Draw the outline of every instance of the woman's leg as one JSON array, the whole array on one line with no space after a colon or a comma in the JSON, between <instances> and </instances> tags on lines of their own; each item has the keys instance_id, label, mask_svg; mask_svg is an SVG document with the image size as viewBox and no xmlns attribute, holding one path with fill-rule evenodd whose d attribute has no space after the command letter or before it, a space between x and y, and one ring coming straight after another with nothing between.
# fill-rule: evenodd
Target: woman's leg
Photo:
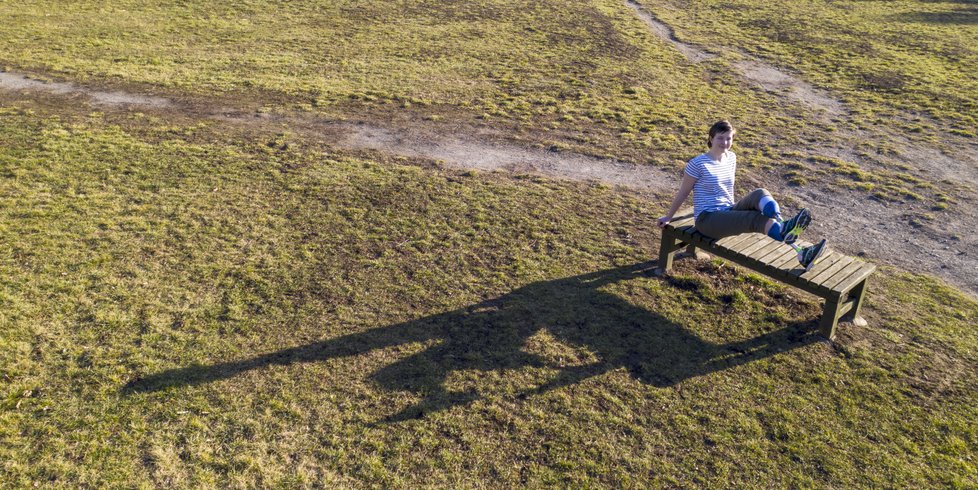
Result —
<instances>
[{"instance_id":1,"label":"woman's leg","mask_svg":"<svg viewBox=\"0 0 978 490\"><path fill-rule=\"evenodd\" d=\"M701 213L695 222L695 228L705 235L718 239L728 236L751 232L765 233L770 226L770 219L756 210L726 210Z\"/></svg>"},{"instance_id":2,"label":"woman's leg","mask_svg":"<svg viewBox=\"0 0 978 490\"><path fill-rule=\"evenodd\" d=\"M798 215L786 221L781 220L779 206L767 190L760 188L754 190L735 204L730 210L702 213L695 223L696 228L706 235L717 238L750 232L763 233L776 240L793 243L797 237L809 224L811 217L809 212L803 208Z\"/></svg>"},{"instance_id":3,"label":"woman's leg","mask_svg":"<svg viewBox=\"0 0 978 490\"><path fill-rule=\"evenodd\" d=\"M744 210L755 210L760 212L766 217L780 221L780 209L778 204L768 190L762 188L758 188L753 191L736 203L731 209L739 211Z\"/></svg>"}]
</instances>

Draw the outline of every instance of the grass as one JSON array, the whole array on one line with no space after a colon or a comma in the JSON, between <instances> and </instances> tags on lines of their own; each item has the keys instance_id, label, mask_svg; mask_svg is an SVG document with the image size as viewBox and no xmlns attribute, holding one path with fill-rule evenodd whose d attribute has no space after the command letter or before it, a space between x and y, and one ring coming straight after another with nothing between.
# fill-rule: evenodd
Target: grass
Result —
<instances>
[{"instance_id":1,"label":"grass","mask_svg":"<svg viewBox=\"0 0 978 490\"><path fill-rule=\"evenodd\" d=\"M864 124L875 119L902 133L940 134L933 122L946 131L973 138L978 110L978 84L970 69L978 60L978 48L974 42L978 21L978 13L970 2L921 0L812 2L796 0L775 4L753 0L696 2L655 2L650 4L657 14L675 28L679 38L705 46L736 46L746 52L802 74L805 79L840 95L856 112L854 119Z\"/></svg>"},{"instance_id":2,"label":"grass","mask_svg":"<svg viewBox=\"0 0 978 490\"><path fill-rule=\"evenodd\" d=\"M718 261L680 261L668 280L648 275L657 236L649 219L660 210L646 200L606 186L440 169L420 161L338 151L291 135L158 115L86 113L84 108L4 100L0 108L0 453L0 482L5 487L335 487L392 486L839 487L976 487L978 303L935 279L881 267L868 293L868 328L843 327L834 345L813 335L821 308L817 299ZM812 154L837 142L831 128L730 76L724 60L697 67L650 33L624 2L255 2L227 6L181 2L43 2L0 6L0 64L47 76L206 100L233 100L265 112L300 110L336 117L419 118L448 127L461 121L494 127L537 144L672 167L701 146L703 127L726 116L742 127L737 147L747 175L779 167L795 186L831 184L939 213L958 203L959 193L893 163L893 142L868 140L853 156ZM646 5L688 42L739 47L843 96L855 112L840 128L886 125L923 142L943 132L974 136L973 13L966 4L933 2L790 2L776 7L740 0L722 4ZM935 215L917 211L913 220L936 220Z\"/></svg>"},{"instance_id":3,"label":"grass","mask_svg":"<svg viewBox=\"0 0 978 490\"><path fill-rule=\"evenodd\" d=\"M7 486L265 487L378 486L704 486L971 487L978 484L975 459L978 356L978 303L934 279L882 268L871 287L866 311L870 328L842 328L838 343L821 342L815 334L820 301L717 261L680 261L670 280L647 274L656 239L646 202L607 187L438 170L241 134L225 128L174 125L135 115L118 123L100 114L74 115L7 105L0 118L0 378L0 480Z\"/></svg>"},{"instance_id":4,"label":"grass","mask_svg":"<svg viewBox=\"0 0 978 490\"><path fill-rule=\"evenodd\" d=\"M186 93L256 100L277 109L284 106L342 117L365 117L372 112L387 121L393 112L430 120L466 121L500 127L545 146L557 143L580 152L673 166L690 147L702 147L702 131L718 118L732 118L753 131L743 132L744 149L760 146L775 130L784 143L804 126L792 115L753 108L774 106L766 96L713 80L719 76L687 62L673 48L654 36L628 6L619 0L514 2L490 0L477 2L252 2L232 7L210 3L164 2L147 5L136 2L83 3L41 2L26 6L0 5L0 13L7 21L0 28L0 63L25 70L94 83L118 83Z\"/></svg>"},{"instance_id":5,"label":"grass","mask_svg":"<svg viewBox=\"0 0 978 490\"><path fill-rule=\"evenodd\" d=\"M840 145L838 129L869 130L882 127L883 136L861 138L866 146L848 162L870 177L865 179L838 178L834 172L808 162L809 176L785 175L787 183L849 189L882 200L937 207L934 190L892 181L895 156L884 132L894 130L933 145L943 145L944 135L974 135L975 89L970 69L975 60L968 6L937 2L834 2L831 6L794 1L782 9L747 0L723 4L703 3L692 6L645 2L647 8L674 27L680 39L728 54L706 64L691 64L669 44L655 37L626 3L620 0L513 2L348 2L250 2L233 6L198 2L33 2L29 5L0 5L0 65L50 77L208 100L225 100L265 112L307 110L332 117L433 124L436 131L454 132L460 123L491 127L528 144L675 168L702 148L702 133L715 119L731 118L741 130L738 143L743 177L793 163L779 154L799 151L816 156ZM829 123L816 121L810 111L753 88L734 76L727 60L733 47L792 71L843 100L854 110L850 116Z\"/></svg>"}]
</instances>

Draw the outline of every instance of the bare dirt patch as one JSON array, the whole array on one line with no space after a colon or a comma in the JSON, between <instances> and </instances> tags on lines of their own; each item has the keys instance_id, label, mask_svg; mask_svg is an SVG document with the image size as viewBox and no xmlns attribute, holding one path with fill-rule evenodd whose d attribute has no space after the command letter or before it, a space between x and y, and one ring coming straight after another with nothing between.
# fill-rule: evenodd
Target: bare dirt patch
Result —
<instances>
[{"instance_id":1,"label":"bare dirt patch","mask_svg":"<svg viewBox=\"0 0 978 490\"><path fill-rule=\"evenodd\" d=\"M171 101L165 98L138 94L122 91L102 91L85 88L66 82L49 82L31 78L23 75L6 72L0 72L0 89L14 91L31 91L44 92L63 95L81 95L87 97L95 104L111 106L124 106L128 105L152 108L161 108L171 106Z\"/></svg>"},{"instance_id":2,"label":"bare dirt patch","mask_svg":"<svg viewBox=\"0 0 978 490\"><path fill-rule=\"evenodd\" d=\"M816 110L822 110L831 116L839 116L848 113L844 104L800 79L774 67L756 60L737 61L734 65L743 77L764 89Z\"/></svg>"}]
</instances>

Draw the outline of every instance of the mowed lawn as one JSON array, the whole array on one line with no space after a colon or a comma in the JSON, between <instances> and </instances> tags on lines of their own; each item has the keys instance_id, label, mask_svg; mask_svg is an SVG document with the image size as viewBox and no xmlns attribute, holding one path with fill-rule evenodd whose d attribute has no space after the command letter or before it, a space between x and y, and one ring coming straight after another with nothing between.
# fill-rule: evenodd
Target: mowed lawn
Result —
<instances>
[{"instance_id":1,"label":"mowed lawn","mask_svg":"<svg viewBox=\"0 0 978 490\"><path fill-rule=\"evenodd\" d=\"M670 280L649 275L656 238L648 202L609 187L439 170L200 127L178 127L139 115L115 124L101 115L58 115L11 105L0 112L0 479L6 487L56 487L569 486L972 487L978 484L975 463L978 365L978 303L937 281L884 267L874 277L866 311L870 327L843 326L835 345L815 336L820 301L717 261L681 261Z\"/></svg>"}]
</instances>

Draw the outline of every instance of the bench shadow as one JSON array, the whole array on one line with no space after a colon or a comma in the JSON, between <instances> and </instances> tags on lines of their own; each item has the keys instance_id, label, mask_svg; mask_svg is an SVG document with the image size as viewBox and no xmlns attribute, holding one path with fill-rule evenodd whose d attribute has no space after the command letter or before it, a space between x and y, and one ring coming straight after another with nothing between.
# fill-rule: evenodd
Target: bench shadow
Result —
<instances>
[{"instance_id":1,"label":"bench shadow","mask_svg":"<svg viewBox=\"0 0 978 490\"><path fill-rule=\"evenodd\" d=\"M655 312L634 305L617 296L601 290L602 286L650 274L656 262L648 262L556 280L533 283L503 296L457 310L283 350L243 360L205 366L197 365L168 370L129 382L121 390L124 395L212 382L271 365L290 365L358 355L377 349L428 341L433 345L374 372L369 377L385 390L410 391L422 395L422 400L381 422L394 422L415 418L478 399L478 393L451 391L444 386L451 373L464 370L493 371L520 369L529 366L555 368L558 374L538 387L517 396L523 397L579 382L622 367L639 380L660 387L669 387L686 379L734 367L819 341L814 321L785 324L781 329L746 340L722 344L708 342ZM593 362L581 362L559 367L545 356L530 352L526 341L542 331L565 344L591 352Z\"/></svg>"}]
</instances>

